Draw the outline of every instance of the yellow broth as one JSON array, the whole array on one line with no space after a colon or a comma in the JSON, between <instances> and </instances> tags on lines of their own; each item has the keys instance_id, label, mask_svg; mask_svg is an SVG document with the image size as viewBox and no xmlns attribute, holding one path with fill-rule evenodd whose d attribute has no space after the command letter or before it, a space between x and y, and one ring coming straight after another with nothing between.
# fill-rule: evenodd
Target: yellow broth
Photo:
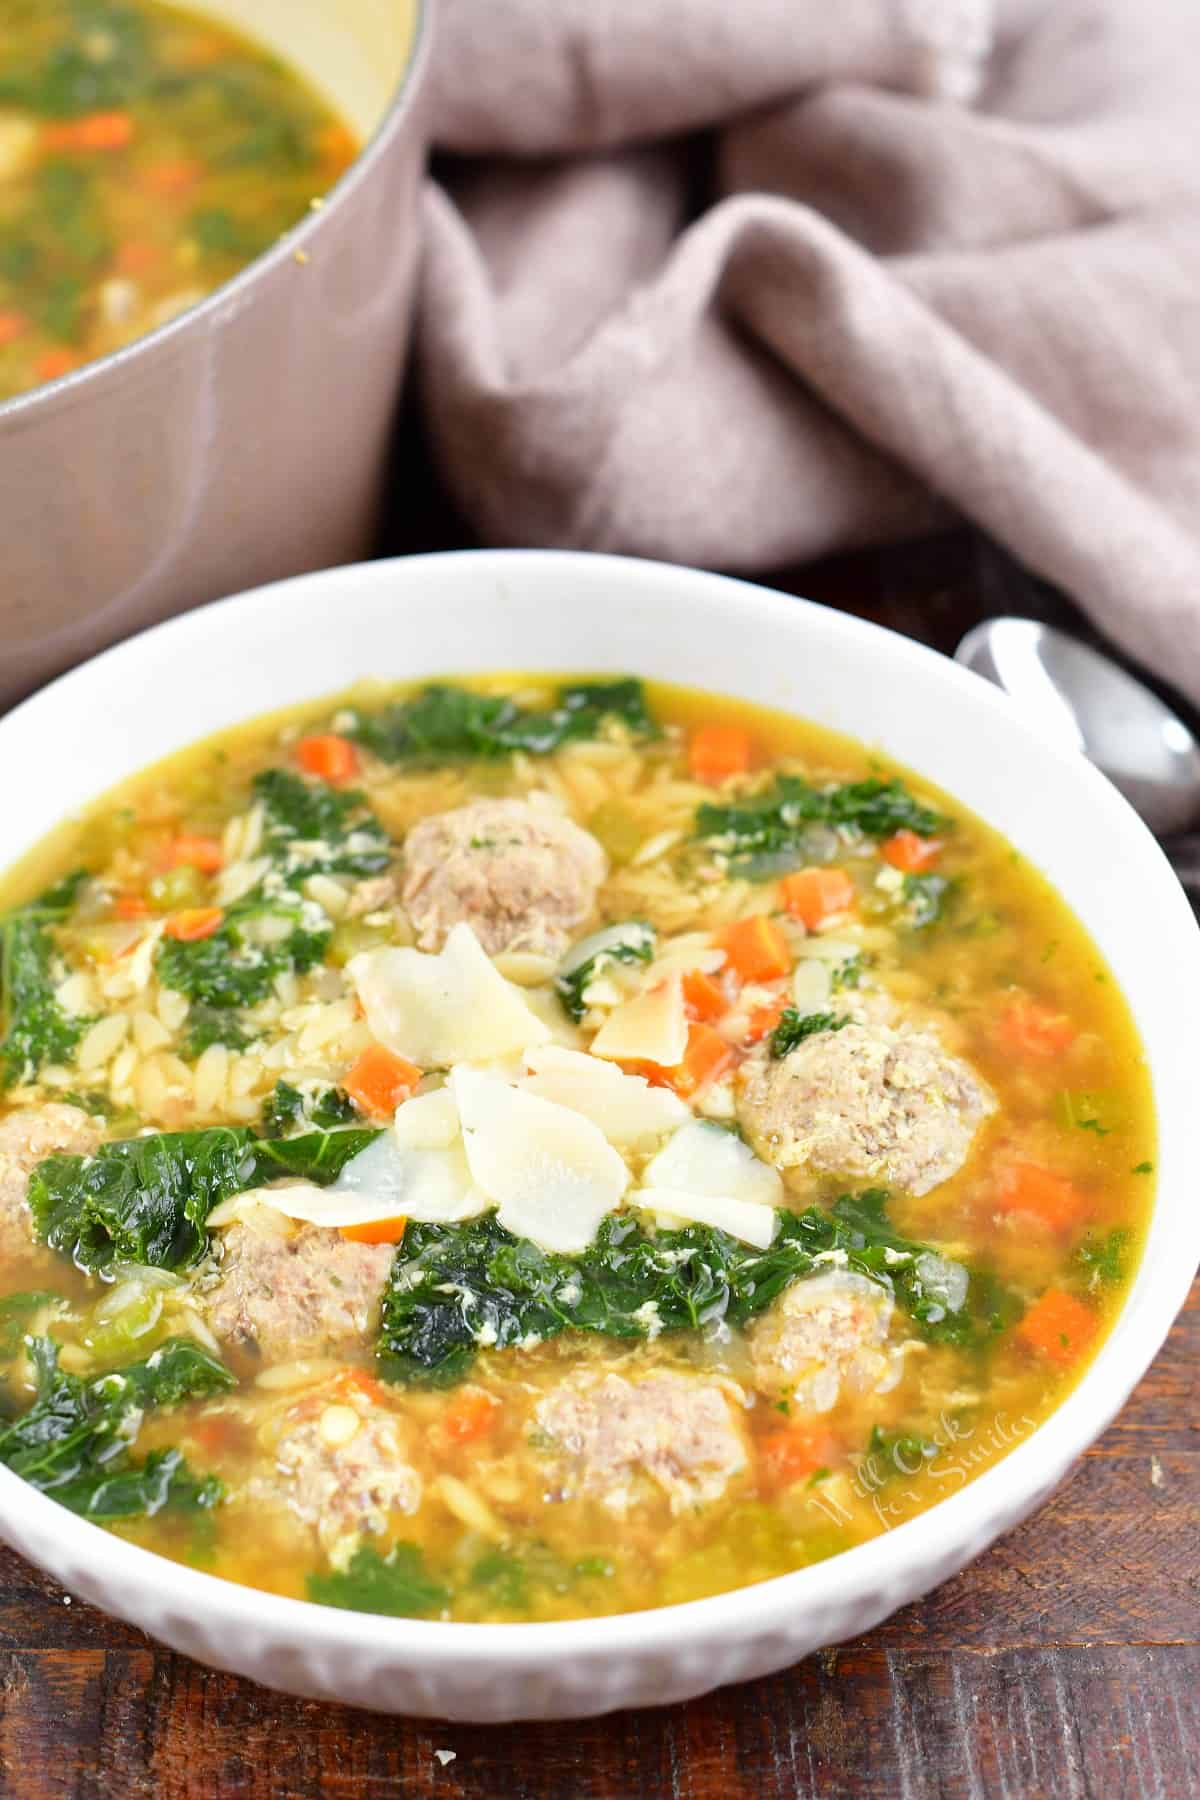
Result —
<instances>
[{"instance_id":1,"label":"yellow broth","mask_svg":"<svg viewBox=\"0 0 1200 1800\"><path fill-rule=\"evenodd\" d=\"M123 1521L113 1527L151 1548L270 1591L464 1619L568 1618L662 1605L734 1588L828 1557L926 1509L992 1464L1052 1413L1104 1339L1133 1276L1153 1198L1154 1116L1144 1057L1126 1005L1087 934L1035 869L953 799L848 738L739 701L648 683L647 704L662 733L646 741L616 719L550 753L387 762L359 743L331 772L363 793L398 857L413 825L475 799L544 793L604 843L611 865L577 941L605 921L646 920L658 930L657 954L687 934L721 934L738 921L761 917L788 943L789 974L763 982L717 973L725 1010L710 1027L747 1056L745 1017L776 1009L825 940L859 955L859 988L843 987L828 1003L934 1032L947 1053L965 1060L996 1097L960 1168L919 1195L894 1189L886 1210L891 1229L991 1278L1005 1297L995 1329L971 1347L929 1339L897 1305L886 1329L890 1379L857 1391L845 1379L827 1407L758 1379L753 1352L760 1323L620 1338L571 1330L519 1348L481 1349L467 1370L442 1385L380 1378L373 1327L345 1354L294 1359L212 1339L204 1305L213 1258L164 1276L128 1267L101 1280L31 1239L6 1262L3 1294L56 1294L18 1313L8 1338L7 1411L18 1415L35 1397L29 1340L47 1332L61 1345L62 1368L84 1379L184 1335L208 1343L237 1378L230 1392L146 1412L133 1452L181 1449L195 1474L220 1477L219 1504ZM73 1052L8 1086L5 1116L69 1097L99 1111L105 1137L258 1123L278 1080L343 1084L373 1040L346 973L347 960L375 946L411 944L414 927L399 904L334 919L326 955L306 972L285 972L245 1015L245 1047L188 1048L188 1002L154 973L164 923L226 905L231 871L246 861L254 776L266 769L311 770L311 751L413 690L373 685L221 734L132 779L53 835L6 879L10 908L83 864L91 876L52 933L56 990L85 1021ZM783 772L819 787L900 775L916 798L950 821L921 852L949 886L932 923L918 924L903 872L851 830L817 842L823 867L848 872L853 906L808 930L789 908L787 878L744 879L695 834L697 806L759 795ZM582 1482L561 1444L547 1443L542 1402L568 1384L614 1374L634 1386L667 1371L724 1398L742 1461L701 1497L644 1460L624 1472L624 1495ZM298 1497L297 1457L336 1457L368 1424L416 1483L365 1532L342 1531L335 1497L306 1512ZM405 1601L319 1586L363 1549L385 1555L394 1541L427 1585ZM796 1167L786 1172L784 1207L798 1213L879 1184ZM727 726L751 765L719 782L695 778L699 733ZM550 677L503 675L464 686L540 708L554 703ZM684 1095L697 1112L732 1124L741 1092L726 1073ZM596 1020L588 1010L575 1041L585 1050Z\"/></svg>"},{"instance_id":2,"label":"yellow broth","mask_svg":"<svg viewBox=\"0 0 1200 1800\"><path fill-rule=\"evenodd\" d=\"M149 0L0 0L0 401L55 378L166 323L226 281L299 222L351 163L358 147L354 135L292 69L225 26Z\"/></svg>"}]
</instances>

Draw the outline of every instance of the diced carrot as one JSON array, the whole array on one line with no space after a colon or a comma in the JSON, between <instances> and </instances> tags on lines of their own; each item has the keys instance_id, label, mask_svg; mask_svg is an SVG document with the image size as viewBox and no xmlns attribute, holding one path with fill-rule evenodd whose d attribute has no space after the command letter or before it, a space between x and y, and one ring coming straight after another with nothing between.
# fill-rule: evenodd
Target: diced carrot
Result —
<instances>
[{"instance_id":1,"label":"diced carrot","mask_svg":"<svg viewBox=\"0 0 1200 1800\"><path fill-rule=\"evenodd\" d=\"M322 1400L326 1401L331 1397L345 1399L363 1399L373 1404L385 1401L390 1393L387 1387L365 1369L349 1366L338 1371L322 1388Z\"/></svg>"},{"instance_id":2,"label":"diced carrot","mask_svg":"<svg viewBox=\"0 0 1200 1800\"><path fill-rule=\"evenodd\" d=\"M0 311L0 349L19 339L28 328L28 320L24 314L12 309Z\"/></svg>"},{"instance_id":3,"label":"diced carrot","mask_svg":"<svg viewBox=\"0 0 1200 1800\"><path fill-rule=\"evenodd\" d=\"M144 274L163 260L163 252L155 243L144 240L129 239L118 246L115 257L115 266L119 273L132 276Z\"/></svg>"},{"instance_id":4,"label":"diced carrot","mask_svg":"<svg viewBox=\"0 0 1200 1800\"><path fill-rule=\"evenodd\" d=\"M204 873L216 873L223 868L225 859L221 842L218 838L199 835L181 834L171 842L168 853L168 866L175 867L188 865Z\"/></svg>"},{"instance_id":5,"label":"diced carrot","mask_svg":"<svg viewBox=\"0 0 1200 1800\"><path fill-rule=\"evenodd\" d=\"M934 866L943 848L942 840L934 838L923 838L909 829L901 829L886 840L880 848L881 857L892 866L906 873L918 873L926 871Z\"/></svg>"},{"instance_id":6,"label":"diced carrot","mask_svg":"<svg viewBox=\"0 0 1200 1800\"><path fill-rule=\"evenodd\" d=\"M131 893L117 895L114 905L115 912L119 918L126 920L140 919L149 915L151 909L147 900L143 895Z\"/></svg>"},{"instance_id":7,"label":"diced carrot","mask_svg":"<svg viewBox=\"0 0 1200 1800\"><path fill-rule=\"evenodd\" d=\"M397 1243L403 1238L407 1224L407 1216L396 1216L388 1219L340 1227L340 1236L350 1241L373 1245Z\"/></svg>"},{"instance_id":8,"label":"diced carrot","mask_svg":"<svg viewBox=\"0 0 1200 1800\"><path fill-rule=\"evenodd\" d=\"M1061 1054L1074 1040L1077 1034L1075 1026L1067 1015L1059 1013L1027 996L1021 996L1013 1001L998 1023L998 1035L1005 1046L1020 1054L1049 1058Z\"/></svg>"},{"instance_id":9,"label":"diced carrot","mask_svg":"<svg viewBox=\"0 0 1200 1800\"><path fill-rule=\"evenodd\" d=\"M71 372L79 365L80 359L77 354L65 348L53 348L40 353L34 362L34 372L39 382L48 383L59 379Z\"/></svg>"},{"instance_id":10,"label":"diced carrot","mask_svg":"<svg viewBox=\"0 0 1200 1800\"><path fill-rule=\"evenodd\" d=\"M500 1408L500 1402L484 1390L476 1388L468 1388L461 1391L450 1403L439 1422L440 1431L443 1437L458 1445L471 1442L490 1429Z\"/></svg>"},{"instance_id":11,"label":"diced carrot","mask_svg":"<svg viewBox=\"0 0 1200 1800\"><path fill-rule=\"evenodd\" d=\"M106 151L126 148L132 141L135 129L132 115L122 110L92 112L80 118L46 125L42 128L41 141L44 147L53 151Z\"/></svg>"},{"instance_id":12,"label":"diced carrot","mask_svg":"<svg viewBox=\"0 0 1200 1800\"><path fill-rule=\"evenodd\" d=\"M788 1004L787 996L782 996L758 1008L751 1014L743 1041L748 1044L758 1043L775 1030Z\"/></svg>"},{"instance_id":13,"label":"diced carrot","mask_svg":"<svg viewBox=\"0 0 1200 1800\"><path fill-rule=\"evenodd\" d=\"M210 937L220 928L224 915L221 907L200 907L181 910L167 919L164 929L166 936L181 942L196 942Z\"/></svg>"},{"instance_id":14,"label":"diced carrot","mask_svg":"<svg viewBox=\"0 0 1200 1800\"><path fill-rule=\"evenodd\" d=\"M422 1071L410 1062L376 1042L364 1050L342 1082L344 1089L363 1111L373 1117L391 1116L421 1079Z\"/></svg>"},{"instance_id":15,"label":"diced carrot","mask_svg":"<svg viewBox=\"0 0 1200 1800\"><path fill-rule=\"evenodd\" d=\"M771 981L787 975L791 968L791 955L786 938L780 926L765 915L759 914L724 927L715 936L715 943L725 951L728 963L741 980L747 982Z\"/></svg>"},{"instance_id":16,"label":"diced carrot","mask_svg":"<svg viewBox=\"0 0 1200 1800\"><path fill-rule=\"evenodd\" d=\"M300 740L295 747L296 758L305 772L334 785L339 785L351 779L357 774L359 765L356 747L347 739L335 733L314 735Z\"/></svg>"},{"instance_id":17,"label":"diced carrot","mask_svg":"<svg viewBox=\"0 0 1200 1800\"><path fill-rule=\"evenodd\" d=\"M723 989L711 977L699 970L689 970L682 977L682 995L689 1018L710 1022L721 1017L729 1008Z\"/></svg>"},{"instance_id":18,"label":"diced carrot","mask_svg":"<svg viewBox=\"0 0 1200 1800\"><path fill-rule=\"evenodd\" d=\"M731 1046L709 1025L697 1021L689 1026L688 1041L683 1061L677 1068L665 1071L667 1082L682 1098L691 1098L724 1073L735 1059Z\"/></svg>"},{"instance_id":19,"label":"diced carrot","mask_svg":"<svg viewBox=\"0 0 1200 1800\"><path fill-rule=\"evenodd\" d=\"M1002 1212L1029 1214L1055 1230L1065 1229L1076 1223L1089 1210L1086 1198L1069 1180L1033 1162L1020 1161L1003 1171L995 1203Z\"/></svg>"},{"instance_id":20,"label":"diced carrot","mask_svg":"<svg viewBox=\"0 0 1200 1800\"><path fill-rule=\"evenodd\" d=\"M815 929L828 919L852 910L856 900L855 888L849 875L841 868L812 866L798 870L784 877L780 884L781 897L786 910L810 929Z\"/></svg>"},{"instance_id":21,"label":"diced carrot","mask_svg":"<svg viewBox=\"0 0 1200 1800\"><path fill-rule=\"evenodd\" d=\"M204 175L204 165L199 159L186 157L163 158L140 170L139 182L147 191L166 198L176 197L189 193Z\"/></svg>"},{"instance_id":22,"label":"diced carrot","mask_svg":"<svg viewBox=\"0 0 1200 1800\"><path fill-rule=\"evenodd\" d=\"M790 1486L810 1476L819 1468L827 1466L837 1457L837 1443L822 1426L809 1420L798 1420L784 1428L766 1435L758 1441L760 1472L768 1487L779 1488Z\"/></svg>"},{"instance_id":23,"label":"diced carrot","mask_svg":"<svg viewBox=\"0 0 1200 1800\"><path fill-rule=\"evenodd\" d=\"M1030 1346L1043 1353L1060 1366L1067 1367L1087 1348L1097 1328L1096 1315L1083 1302L1059 1289L1048 1288L1020 1321L1016 1331Z\"/></svg>"},{"instance_id":24,"label":"diced carrot","mask_svg":"<svg viewBox=\"0 0 1200 1800\"><path fill-rule=\"evenodd\" d=\"M324 127L318 132L316 142L318 153L324 161L344 166L352 162L358 153L359 143L353 132L345 125L334 123Z\"/></svg>"},{"instance_id":25,"label":"diced carrot","mask_svg":"<svg viewBox=\"0 0 1200 1800\"><path fill-rule=\"evenodd\" d=\"M750 735L737 725L713 723L702 727L691 736L688 748L690 770L695 780L716 786L733 775L744 773L750 768L752 750Z\"/></svg>"}]
</instances>

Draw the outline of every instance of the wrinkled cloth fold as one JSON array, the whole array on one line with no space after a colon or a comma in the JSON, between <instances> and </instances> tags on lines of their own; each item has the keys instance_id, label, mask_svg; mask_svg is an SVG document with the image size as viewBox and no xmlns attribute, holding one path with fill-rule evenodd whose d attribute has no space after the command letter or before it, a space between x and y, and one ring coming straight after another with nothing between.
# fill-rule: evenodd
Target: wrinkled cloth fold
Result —
<instances>
[{"instance_id":1,"label":"wrinkled cloth fold","mask_svg":"<svg viewBox=\"0 0 1200 1800\"><path fill-rule=\"evenodd\" d=\"M1200 698L1200 8L1186 0L898 0L504 0L441 0L435 72L435 132L446 157L426 197L427 240L417 344L419 388L436 459L455 499L486 540L577 545L755 572L860 544L904 538L964 515L1070 594L1123 646Z\"/></svg>"}]
</instances>

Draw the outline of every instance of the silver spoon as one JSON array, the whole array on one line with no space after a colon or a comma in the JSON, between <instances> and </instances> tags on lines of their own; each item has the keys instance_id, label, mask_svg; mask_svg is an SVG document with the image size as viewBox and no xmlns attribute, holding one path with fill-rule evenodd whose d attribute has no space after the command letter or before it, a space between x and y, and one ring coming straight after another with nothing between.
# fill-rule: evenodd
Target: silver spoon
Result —
<instances>
[{"instance_id":1,"label":"silver spoon","mask_svg":"<svg viewBox=\"0 0 1200 1800\"><path fill-rule=\"evenodd\" d=\"M1108 657L1056 627L1029 618L1001 617L982 622L966 634L955 652L955 660L1004 689L1027 717L1060 743L1083 752L1106 774L1159 836L1186 887L1200 886L1200 836L1179 836L1200 823L1200 744L1188 726L1149 688Z\"/></svg>"}]
</instances>

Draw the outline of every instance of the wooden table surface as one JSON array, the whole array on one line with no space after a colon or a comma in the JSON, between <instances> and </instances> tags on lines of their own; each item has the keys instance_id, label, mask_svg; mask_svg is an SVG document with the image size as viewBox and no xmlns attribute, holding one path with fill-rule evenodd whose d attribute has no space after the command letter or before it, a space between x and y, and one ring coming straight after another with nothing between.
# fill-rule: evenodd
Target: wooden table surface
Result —
<instances>
[{"instance_id":1,"label":"wooden table surface","mask_svg":"<svg viewBox=\"0 0 1200 1800\"><path fill-rule=\"evenodd\" d=\"M390 1795L529 1800L726 1800L802 1796L999 1796L1109 1800L1187 1796L1200 1789L1200 1448L1195 1371L1200 1357L1200 1295L1195 1294L1156 1363L1114 1426L1085 1457L1048 1506L949 1584L866 1635L774 1677L673 1708L555 1726L469 1727L392 1719L291 1699L198 1666L77 1602L10 1552L0 1552L0 1793L23 1800L243 1797L249 1800L377 1800ZM858 555L780 577L779 584L862 612L949 649L974 618L1015 607L1002 561L962 533L904 549ZM418 525L387 547L423 548L464 541L462 530L415 475ZM1027 593L1018 609L1054 611L1052 596Z\"/></svg>"}]
</instances>

